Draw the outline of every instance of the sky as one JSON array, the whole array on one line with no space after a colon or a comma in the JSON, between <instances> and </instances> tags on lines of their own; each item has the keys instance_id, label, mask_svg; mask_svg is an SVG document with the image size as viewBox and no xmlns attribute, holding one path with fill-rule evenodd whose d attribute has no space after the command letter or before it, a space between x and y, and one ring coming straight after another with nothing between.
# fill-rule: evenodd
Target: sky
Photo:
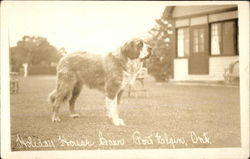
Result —
<instances>
[{"instance_id":1,"label":"sky","mask_svg":"<svg viewBox=\"0 0 250 159\"><path fill-rule=\"evenodd\" d=\"M87 2L81 1L66 2L60 1L55 2L51 1L38 2L26 1L22 2L18 1L13 1L4 4L5 9L5 17L8 17L8 24L10 39L10 46L16 46L17 41L21 40L24 35L44 36L51 44L57 48L65 48L66 51L70 53L78 50L87 51L95 53L105 53L113 50L121 46L128 40L135 37L144 37L148 35L147 33L155 24L155 20L160 18L166 6L166 2L163 1L153 2L146 1L142 2L138 1L132 2L123 1L119 2L91 1Z\"/></svg>"}]
</instances>

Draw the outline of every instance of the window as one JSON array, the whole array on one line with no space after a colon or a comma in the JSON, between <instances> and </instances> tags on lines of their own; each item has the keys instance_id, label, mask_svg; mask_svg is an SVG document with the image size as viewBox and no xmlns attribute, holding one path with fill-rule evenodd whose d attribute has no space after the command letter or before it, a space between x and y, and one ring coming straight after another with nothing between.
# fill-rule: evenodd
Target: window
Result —
<instances>
[{"instance_id":1,"label":"window","mask_svg":"<svg viewBox=\"0 0 250 159\"><path fill-rule=\"evenodd\" d=\"M181 28L177 30L177 56L180 57L188 57L189 55L189 50L190 52L189 47L190 44L189 39L189 28Z\"/></svg>"},{"instance_id":2,"label":"window","mask_svg":"<svg viewBox=\"0 0 250 159\"><path fill-rule=\"evenodd\" d=\"M204 40L205 36L204 34L205 32L203 28L199 29L194 29L193 32L193 52L196 53L201 53L205 51L205 38Z\"/></svg>"},{"instance_id":3,"label":"window","mask_svg":"<svg viewBox=\"0 0 250 159\"><path fill-rule=\"evenodd\" d=\"M211 51L212 55L220 55L221 53L221 23L216 23L218 24L212 24L211 27Z\"/></svg>"},{"instance_id":4,"label":"window","mask_svg":"<svg viewBox=\"0 0 250 159\"><path fill-rule=\"evenodd\" d=\"M227 22L212 23L210 28L211 30L211 55L235 55L239 54L237 52L237 25L236 21L225 21Z\"/></svg>"}]
</instances>

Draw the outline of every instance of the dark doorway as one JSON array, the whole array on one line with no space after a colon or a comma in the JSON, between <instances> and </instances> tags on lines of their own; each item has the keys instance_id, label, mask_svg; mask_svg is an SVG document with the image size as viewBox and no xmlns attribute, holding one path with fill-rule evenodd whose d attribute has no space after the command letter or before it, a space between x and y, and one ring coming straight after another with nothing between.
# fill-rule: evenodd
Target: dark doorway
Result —
<instances>
[{"instance_id":1,"label":"dark doorway","mask_svg":"<svg viewBox=\"0 0 250 159\"><path fill-rule=\"evenodd\" d=\"M195 26L191 28L191 43L189 61L188 63L189 67L189 74L208 74L209 72L209 55L208 46L209 42L208 37L208 25L198 25L200 26Z\"/></svg>"}]
</instances>

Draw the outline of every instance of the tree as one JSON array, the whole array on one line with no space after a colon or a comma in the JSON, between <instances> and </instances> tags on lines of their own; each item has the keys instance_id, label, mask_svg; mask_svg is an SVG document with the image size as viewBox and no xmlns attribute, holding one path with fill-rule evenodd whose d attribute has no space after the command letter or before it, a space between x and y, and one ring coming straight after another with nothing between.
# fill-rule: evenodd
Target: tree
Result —
<instances>
[{"instance_id":1,"label":"tree","mask_svg":"<svg viewBox=\"0 0 250 159\"><path fill-rule=\"evenodd\" d=\"M46 38L40 37L29 36L25 36L21 39L23 40L18 41L16 46L10 48L10 61L11 67L12 65L11 71L17 71L17 73L22 66L22 64L27 63L30 65L43 65L48 66L53 62L57 62L60 58L62 55L59 54L56 48L49 43Z\"/></svg>"},{"instance_id":2,"label":"tree","mask_svg":"<svg viewBox=\"0 0 250 159\"><path fill-rule=\"evenodd\" d=\"M164 12L161 18L156 20L156 23L154 27L148 32L150 36L148 39L148 41L153 48L153 54L146 64L148 69L149 74L150 74L154 77L156 81L163 81L167 80L172 77L173 73L173 28L172 21Z\"/></svg>"}]
</instances>

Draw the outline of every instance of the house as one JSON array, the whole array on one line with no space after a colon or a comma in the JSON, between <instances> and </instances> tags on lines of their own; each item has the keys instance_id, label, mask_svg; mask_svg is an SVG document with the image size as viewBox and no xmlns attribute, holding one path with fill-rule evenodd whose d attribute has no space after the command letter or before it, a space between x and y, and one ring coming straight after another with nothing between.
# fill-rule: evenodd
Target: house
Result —
<instances>
[{"instance_id":1,"label":"house","mask_svg":"<svg viewBox=\"0 0 250 159\"><path fill-rule=\"evenodd\" d=\"M174 63L174 80L180 81L184 80L187 81L191 80L198 81L217 81L224 80L224 69L228 67L231 63L239 60L238 43L238 12L237 5L205 5L199 6L194 5L194 6L167 6L164 14L172 19L174 28Z\"/></svg>"}]
</instances>

